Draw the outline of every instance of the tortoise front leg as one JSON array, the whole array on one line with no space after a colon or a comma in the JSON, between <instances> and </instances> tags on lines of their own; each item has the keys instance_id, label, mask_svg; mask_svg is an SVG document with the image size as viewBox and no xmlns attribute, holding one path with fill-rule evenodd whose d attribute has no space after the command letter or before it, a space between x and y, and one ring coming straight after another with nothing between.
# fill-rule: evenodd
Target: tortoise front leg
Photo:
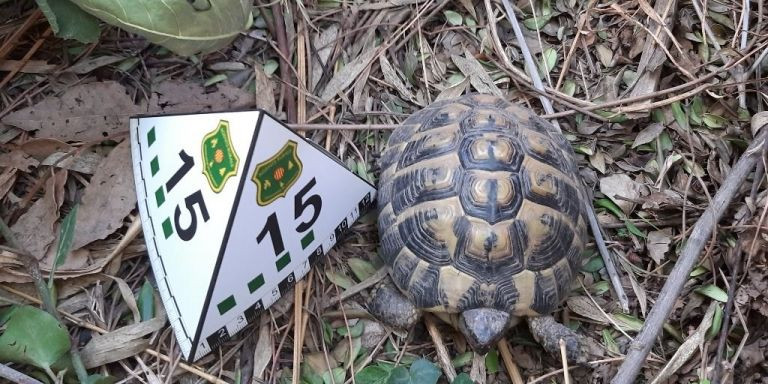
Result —
<instances>
[{"instance_id":1,"label":"tortoise front leg","mask_svg":"<svg viewBox=\"0 0 768 384\"><path fill-rule=\"evenodd\" d=\"M418 321L421 316L420 312L410 300L400 292L394 284L388 275L374 288L371 298L368 303L368 309L369 313L382 322L392 327L403 331L411 329Z\"/></svg>"},{"instance_id":2,"label":"tortoise front leg","mask_svg":"<svg viewBox=\"0 0 768 384\"><path fill-rule=\"evenodd\" d=\"M560 338L565 341L566 357L569 362L575 364L583 364L587 363L596 351L586 338L582 337L569 328L558 322L551 316L542 316L538 317L528 317L527 320L530 330L537 342L549 353L555 356L560 356Z\"/></svg>"}]
</instances>

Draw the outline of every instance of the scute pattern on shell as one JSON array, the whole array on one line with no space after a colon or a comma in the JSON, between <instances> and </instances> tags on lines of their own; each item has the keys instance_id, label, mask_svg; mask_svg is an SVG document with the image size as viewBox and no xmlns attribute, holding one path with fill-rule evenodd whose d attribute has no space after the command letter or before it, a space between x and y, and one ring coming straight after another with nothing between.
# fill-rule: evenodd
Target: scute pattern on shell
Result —
<instances>
[{"instance_id":1,"label":"scute pattern on shell","mask_svg":"<svg viewBox=\"0 0 768 384\"><path fill-rule=\"evenodd\" d=\"M519 316L546 314L554 310L567 295L573 275L581 264L581 255L585 245L587 220L573 152L567 140L549 124L531 111L494 96L473 94L452 100L436 102L415 113L393 132L380 161L381 170L378 203L382 258L390 265L393 281L418 308L433 311L457 312L478 307L492 307Z\"/></svg>"}]
</instances>

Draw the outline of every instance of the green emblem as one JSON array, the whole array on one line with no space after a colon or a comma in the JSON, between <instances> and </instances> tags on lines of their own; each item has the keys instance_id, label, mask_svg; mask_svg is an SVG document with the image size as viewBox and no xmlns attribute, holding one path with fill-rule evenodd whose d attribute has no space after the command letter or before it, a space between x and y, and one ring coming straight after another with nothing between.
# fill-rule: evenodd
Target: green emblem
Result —
<instances>
[{"instance_id":1,"label":"green emblem","mask_svg":"<svg viewBox=\"0 0 768 384\"><path fill-rule=\"evenodd\" d=\"M261 206L265 206L271 203L277 199L285 196L290 188L300 176L303 166L297 154L297 142L289 140L275 155L257 165L252 175L251 179L257 186L257 203Z\"/></svg>"},{"instance_id":2,"label":"green emblem","mask_svg":"<svg viewBox=\"0 0 768 384\"><path fill-rule=\"evenodd\" d=\"M202 145L202 156L204 164L203 173L205 175L212 190L217 193L222 190L226 181L231 177L236 175L239 162L239 158L233 147L229 132L229 123L224 120L220 120L216 129L206 135L203 140Z\"/></svg>"}]
</instances>

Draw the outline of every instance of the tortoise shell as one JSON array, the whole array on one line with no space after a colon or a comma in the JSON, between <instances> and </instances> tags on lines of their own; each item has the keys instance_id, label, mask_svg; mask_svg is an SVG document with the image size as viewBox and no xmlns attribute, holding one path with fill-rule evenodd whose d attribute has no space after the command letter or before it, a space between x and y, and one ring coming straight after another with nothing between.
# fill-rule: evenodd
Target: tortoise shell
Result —
<instances>
[{"instance_id":1,"label":"tortoise shell","mask_svg":"<svg viewBox=\"0 0 768 384\"><path fill-rule=\"evenodd\" d=\"M574 274L581 265L581 257L586 241L587 216L573 152L565 137L550 124L531 111L495 96L472 94L452 100L435 102L412 115L393 131L380 160L381 173L378 197L378 226L381 242L380 255L389 266L393 282L418 308L429 311L455 313L474 308L493 308L518 316L537 316L552 312L568 294Z\"/></svg>"}]
</instances>

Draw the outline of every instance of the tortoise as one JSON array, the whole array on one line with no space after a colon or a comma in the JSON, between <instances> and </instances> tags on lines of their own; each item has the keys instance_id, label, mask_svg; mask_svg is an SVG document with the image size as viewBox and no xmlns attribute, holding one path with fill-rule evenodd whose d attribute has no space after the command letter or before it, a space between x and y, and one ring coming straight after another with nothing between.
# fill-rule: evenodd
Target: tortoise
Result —
<instances>
[{"instance_id":1,"label":"tortoise","mask_svg":"<svg viewBox=\"0 0 768 384\"><path fill-rule=\"evenodd\" d=\"M587 241L587 217L574 154L565 137L550 124L530 110L499 97L481 94L469 94L454 99L434 102L410 116L392 132L379 160L380 178L377 198L379 253L387 268L386 278L375 287L367 304L369 313L394 329L408 330L416 324L424 312L430 312L458 329L476 352L484 354L512 327L525 318L534 339L549 352L559 356L559 339L565 339L568 360L581 363L586 347L583 338L554 319L551 314L567 296Z\"/></svg>"}]
</instances>

